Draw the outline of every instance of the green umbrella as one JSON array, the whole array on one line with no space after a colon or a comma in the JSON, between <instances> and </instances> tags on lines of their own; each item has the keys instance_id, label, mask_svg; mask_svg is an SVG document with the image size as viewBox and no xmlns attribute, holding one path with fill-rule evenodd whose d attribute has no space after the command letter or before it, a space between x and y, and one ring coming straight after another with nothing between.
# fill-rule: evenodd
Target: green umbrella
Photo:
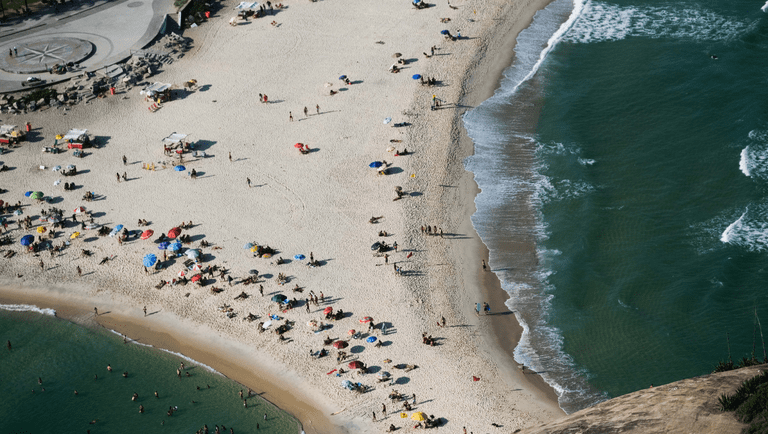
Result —
<instances>
[{"instance_id":1,"label":"green umbrella","mask_svg":"<svg viewBox=\"0 0 768 434\"><path fill-rule=\"evenodd\" d=\"M42 199L44 195L43 192L39 191L34 191L30 197L33 199L38 200Z\"/></svg>"},{"instance_id":2,"label":"green umbrella","mask_svg":"<svg viewBox=\"0 0 768 434\"><path fill-rule=\"evenodd\" d=\"M276 294L278 295L274 295L271 300L274 302L281 303L287 299L287 298L285 295L281 294Z\"/></svg>"}]
</instances>

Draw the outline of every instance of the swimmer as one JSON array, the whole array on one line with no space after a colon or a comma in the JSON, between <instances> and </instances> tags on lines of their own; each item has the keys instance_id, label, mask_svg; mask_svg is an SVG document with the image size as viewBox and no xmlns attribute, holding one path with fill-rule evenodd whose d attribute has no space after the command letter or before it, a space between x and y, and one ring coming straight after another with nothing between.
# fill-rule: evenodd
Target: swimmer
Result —
<instances>
[{"instance_id":1,"label":"swimmer","mask_svg":"<svg viewBox=\"0 0 768 434\"><path fill-rule=\"evenodd\" d=\"M42 378L40 377L38 377L38 384L42 385Z\"/></svg>"},{"instance_id":2,"label":"swimmer","mask_svg":"<svg viewBox=\"0 0 768 434\"><path fill-rule=\"evenodd\" d=\"M98 379L98 375L96 373L94 376L94 380L97 380Z\"/></svg>"},{"instance_id":3,"label":"swimmer","mask_svg":"<svg viewBox=\"0 0 768 434\"><path fill-rule=\"evenodd\" d=\"M143 405L140 405L139 407L139 411L140 413L144 413L144 409Z\"/></svg>"},{"instance_id":4,"label":"swimmer","mask_svg":"<svg viewBox=\"0 0 768 434\"><path fill-rule=\"evenodd\" d=\"M107 369L109 372L112 372L112 368L111 365L108 364Z\"/></svg>"},{"instance_id":5,"label":"swimmer","mask_svg":"<svg viewBox=\"0 0 768 434\"><path fill-rule=\"evenodd\" d=\"M158 392L156 391L155 390L154 395L156 398L159 398Z\"/></svg>"},{"instance_id":6,"label":"swimmer","mask_svg":"<svg viewBox=\"0 0 768 434\"><path fill-rule=\"evenodd\" d=\"M122 373L124 374L122 374L124 378L127 378L128 376L128 372L126 371L124 372Z\"/></svg>"},{"instance_id":7,"label":"swimmer","mask_svg":"<svg viewBox=\"0 0 768 434\"><path fill-rule=\"evenodd\" d=\"M77 396L78 395L78 391L76 390L74 390L74 395Z\"/></svg>"},{"instance_id":8,"label":"swimmer","mask_svg":"<svg viewBox=\"0 0 768 434\"><path fill-rule=\"evenodd\" d=\"M138 394L134 392L132 396L132 400L135 401L138 399Z\"/></svg>"},{"instance_id":9,"label":"swimmer","mask_svg":"<svg viewBox=\"0 0 768 434\"><path fill-rule=\"evenodd\" d=\"M11 342L9 339L7 342L7 348L9 351L13 349L12 348Z\"/></svg>"},{"instance_id":10,"label":"swimmer","mask_svg":"<svg viewBox=\"0 0 768 434\"><path fill-rule=\"evenodd\" d=\"M191 377L191 374L189 372L185 372L186 377Z\"/></svg>"},{"instance_id":11,"label":"swimmer","mask_svg":"<svg viewBox=\"0 0 768 434\"><path fill-rule=\"evenodd\" d=\"M714 55L709 56L714 60L717 60L718 58L718 56Z\"/></svg>"}]
</instances>

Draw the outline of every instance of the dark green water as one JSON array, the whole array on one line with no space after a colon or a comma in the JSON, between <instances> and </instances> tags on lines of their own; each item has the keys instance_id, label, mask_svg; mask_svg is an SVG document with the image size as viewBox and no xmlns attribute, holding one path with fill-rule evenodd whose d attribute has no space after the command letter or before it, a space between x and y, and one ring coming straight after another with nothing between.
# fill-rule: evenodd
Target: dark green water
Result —
<instances>
[{"instance_id":1,"label":"dark green water","mask_svg":"<svg viewBox=\"0 0 768 434\"><path fill-rule=\"evenodd\" d=\"M32 312L11 312L0 309L0 337L2 344L0 355L0 432L5 433L101 433L195 433L207 424L212 434L216 425L233 428L235 433L298 433L300 428L297 420L256 396L247 399L248 407L244 407L238 393L242 386L189 360L137 344L124 344L121 337L103 329L91 330L51 316ZM182 361L190 377L177 378L176 371ZM179 408L169 417L167 412L171 406ZM6 340L12 341L12 351L6 349ZM144 406L144 414L139 413L139 404ZM138 394L137 401L131 400L134 393ZM111 365L113 372L107 372L107 365ZM128 371L127 379L121 374Z\"/></svg>"},{"instance_id":2,"label":"dark green water","mask_svg":"<svg viewBox=\"0 0 768 434\"><path fill-rule=\"evenodd\" d=\"M559 390L562 407L571 412L603 398L710 372L718 361L728 358L727 333L734 359L749 356L755 343L757 356L763 359L763 346L755 317L768 323L768 94L768 14L761 12L761 1L616 1L575 2L581 14L540 66L535 78L524 83L516 93L498 95L477 110L488 113L468 116L468 128L480 154L467 163L485 192L477 199L479 210L473 221L491 250L491 260L514 299L509 303L526 324L527 334L517 352L518 358L545 372L545 378ZM536 236L539 253L536 285L523 285L507 268L515 259L492 246L509 233L485 224L489 218L498 221L498 209L520 189L532 191L531 206L537 214ZM532 177L504 176L504 161L518 151L521 140L532 144L535 166ZM514 124L524 107L523 93L543 103L534 129Z\"/></svg>"}]
</instances>

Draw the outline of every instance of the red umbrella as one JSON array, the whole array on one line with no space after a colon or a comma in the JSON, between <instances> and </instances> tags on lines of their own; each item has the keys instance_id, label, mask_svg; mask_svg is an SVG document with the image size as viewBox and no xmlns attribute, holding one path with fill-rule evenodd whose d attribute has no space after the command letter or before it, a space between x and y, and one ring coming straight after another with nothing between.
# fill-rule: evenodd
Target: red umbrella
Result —
<instances>
[{"instance_id":1,"label":"red umbrella","mask_svg":"<svg viewBox=\"0 0 768 434\"><path fill-rule=\"evenodd\" d=\"M367 316L359 320L360 323L367 323L372 321L373 319L371 317Z\"/></svg>"},{"instance_id":2,"label":"red umbrella","mask_svg":"<svg viewBox=\"0 0 768 434\"><path fill-rule=\"evenodd\" d=\"M150 238L154 233L154 231L152 230L146 230L142 233L141 238L143 240L145 240Z\"/></svg>"},{"instance_id":3,"label":"red umbrella","mask_svg":"<svg viewBox=\"0 0 768 434\"><path fill-rule=\"evenodd\" d=\"M301 149L304 145L301 143L297 143L293 146L296 148Z\"/></svg>"},{"instance_id":4,"label":"red umbrella","mask_svg":"<svg viewBox=\"0 0 768 434\"><path fill-rule=\"evenodd\" d=\"M333 343L333 347L337 349L342 349L347 347L348 345L348 343L344 341L337 341Z\"/></svg>"},{"instance_id":5,"label":"red umbrella","mask_svg":"<svg viewBox=\"0 0 768 434\"><path fill-rule=\"evenodd\" d=\"M181 229L177 227L175 227L168 231L167 237L171 239L174 239L180 235L181 231Z\"/></svg>"},{"instance_id":6,"label":"red umbrella","mask_svg":"<svg viewBox=\"0 0 768 434\"><path fill-rule=\"evenodd\" d=\"M202 277L202 275L201 274L197 274L193 276L192 276L190 280L191 282L195 282L199 281Z\"/></svg>"},{"instance_id":7,"label":"red umbrella","mask_svg":"<svg viewBox=\"0 0 768 434\"><path fill-rule=\"evenodd\" d=\"M77 213L81 213L85 212L85 208L81 206L79 207L78 207L72 212Z\"/></svg>"},{"instance_id":8,"label":"red umbrella","mask_svg":"<svg viewBox=\"0 0 768 434\"><path fill-rule=\"evenodd\" d=\"M364 365L362 362L358 361L354 361L350 363L349 362L348 367L351 369L360 369L364 367Z\"/></svg>"},{"instance_id":9,"label":"red umbrella","mask_svg":"<svg viewBox=\"0 0 768 434\"><path fill-rule=\"evenodd\" d=\"M355 334L356 332L356 330L352 329L348 331L348 335L351 336Z\"/></svg>"},{"instance_id":10,"label":"red umbrella","mask_svg":"<svg viewBox=\"0 0 768 434\"><path fill-rule=\"evenodd\" d=\"M333 312L333 311L332 307L326 307L323 312L326 316L327 315Z\"/></svg>"}]
</instances>

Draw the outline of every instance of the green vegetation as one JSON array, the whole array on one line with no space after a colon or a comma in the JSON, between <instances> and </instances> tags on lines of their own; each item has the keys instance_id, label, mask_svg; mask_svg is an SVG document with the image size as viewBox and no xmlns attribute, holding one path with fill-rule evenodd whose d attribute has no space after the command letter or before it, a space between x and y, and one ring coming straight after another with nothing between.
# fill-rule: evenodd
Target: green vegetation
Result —
<instances>
[{"instance_id":1,"label":"green vegetation","mask_svg":"<svg viewBox=\"0 0 768 434\"><path fill-rule=\"evenodd\" d=\"M52 88L40 88L33 91L22 96L19 100L27 104L34 101L35 102L41 99L45 99L46 103L48 103L52 100L56 98L58 94L56 90Z\"/></svg>"},{"instance_id":2,"label":"green vegetation","mask_svg":"<svg viewBox=\"0 0 768 434\"><path fill-rule=\"evenodd\" d=\"M768 434L768 373L764 372L763 373L744 381L737 391L731 395L724 394L719 397L719 401L722 411L734 411L737 419L742 422L750 425L742 431L742 434Z\"/></svg>"}]
</instances>

